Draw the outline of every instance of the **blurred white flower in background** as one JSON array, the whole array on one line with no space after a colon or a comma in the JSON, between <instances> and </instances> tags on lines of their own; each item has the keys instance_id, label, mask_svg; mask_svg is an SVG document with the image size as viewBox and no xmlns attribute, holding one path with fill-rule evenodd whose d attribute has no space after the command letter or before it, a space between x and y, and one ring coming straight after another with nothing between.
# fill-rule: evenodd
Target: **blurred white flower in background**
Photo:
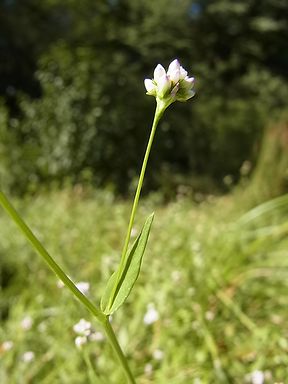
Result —
<instances>
[{"instance_id":1,"label":"blurred white flower in background","mask_svg":"<svg viewBox=\"0 0 288 384\"><path fill-rule=\"evenodd\" d=\"M26 331L31 329L33 324L33 320L31 316L26 316L22 319L21 324L21 328Z\"/></svg>"},{"instance_id":2,"label":"blurred white flower in background","mask_svg":"<svg viewBox=\"0 0 288 384\"><path fill-rule=\"evenodd\" d=\"M147 311L144 316L144 318L143 320L146 325L150 325L156 322L159 318L159 314L155 307L153 303L149 303L147 307Z\"/></svg>"},{"instance_id":3,"label":"blurred white flower in background","mask_svg":"<svg viewBox=\"0 0 288 384\"><path fill-rule=\"evenodd\" d=\"M22 360L23 362L28 363L34 360L35 356L35 355L33 351L26 351L22 356Z\"/></svg>"},{"instance_id":4,"label":"blurred white flower in background","mask_svg":"<svg viewBox=\"0 0 288 384\"><path fill-rule=\"evenodd\" d=\"M105 338L103 334L104 333L97 331L99 332L92 332L89 337L89 340L99 342L103 341Z\"/></svg>"},{"instance_id":5,"label":"blurred white flower in background","mask_svg":"<svg viewBox=\"0 0 288 384\"><path fill-rule=\"evenodd\" d=\"M73 327L74 332L78 335L75 339L75 344L77 348L80 348L85 344L90 341L93 342L101 342L105 340L105 338L102 332L96 331L93 330L90 322L82 318Z\"/></svg>"},{"instance_id":6,"label":"blurred white flower in background","mask_svg":"<svg viewBox=\"0 0 288 384\"><path fill-rule=\"evenodd\" d=\"M81 349L83 345L87 343L87 337L85 336L77 336L75 339L75 344L78 349Z\"/></svg>"},{"instance_id":7,"label":"blurred white flower in background","mask_svg":"<svg viewBox=\"0 0 288 384\"><path fill-rule=\"evenodd\" d=\"M5 340L2 344L0 349L4 352L6 352L12 349L14 345L13 341L7 340L6 342Z\"/></svg>"},{"instance_id":8,"label":"blurred white flower in background","mask_svg":"<svg viewBox=\"0 0 288 384\"><path fill-rule=\"evenodd\" d=\"M148 363L147 363L144 368L144 371L147 376L150 376L151 375L153 371L153 367L152 364Z\"/></svg>"},{"instance_id":9,"label":"blurred white flower in background","mask_svg":"<svg viewBox=\"0 0 288 384\"><path fill-rule=\"evenodd\" d=\"M89 292L90 288L90 284L89 282L81 281L76 283L75 284L78 289L83 295L87 295ZM61 281L63 280L58 280L56 284L59 289L61 289L66 285ZM71 281L73 281L71 277L69 276L68 276Z\"/></svg>"},{"instance_id":10,"label":"blurred white flower in background","mask_svg":"<svg viewBox=\"0 0 288 384\"><path fill-rule=\"evenodd\" d=\"M80 319L80 321L73 326L73 328L74 332L78 334L83 336L87 336L90 335L91 331L91 324L90 322L85 320L86 319Z\"/></svg>"},{"instance_id":11,"label":"blurred white flower in background","mask_svg":"<svg viewBox=\"0 0 288 384\"><path fill-rule=\"evenodd\" d=\"M90 286L89 282L86 282L82 281L80 282L79 282L75 284L78 289L80 290L83 295L87 295L89 292Z\"/></svg>"},{"instance_id":12,"label":"blurred white flower in background","mask_svg":"<svg viewBox=\"0 0 288 384\"><path fill-rule=\"evenodd\" d=\"M263 372L259 370L255 370L250 374L251 384L264 384L265 380L265 377L264 372Z\"/></svg>"},{"instance_id":13,"label":"blurred white flower in background","mask_svg":"<svg viewBox=\"0 0 288 384\"><path fill-rule=\"evenodd\" d=\"M163 359L164 355L164 352L162 350L158 349L154 350L152 355L154 359L159 361Z\"/></svg>"}]
</instances>

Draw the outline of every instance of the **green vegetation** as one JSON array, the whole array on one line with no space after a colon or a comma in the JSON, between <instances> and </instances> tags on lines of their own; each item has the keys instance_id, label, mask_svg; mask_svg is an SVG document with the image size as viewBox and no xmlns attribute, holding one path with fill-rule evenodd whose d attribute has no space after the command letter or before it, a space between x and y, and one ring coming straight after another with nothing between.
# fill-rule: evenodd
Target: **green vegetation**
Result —
<instances>
[{"instance_id":1,"label":"green vegetation","mask_svg":"<svg viewBox=\"0 0 288 384\"><path fill-rule=\"evenodd\" d=\"M4 0L0 5L0 184L44 245L77 285L98 305L104 293L103 305L108 313L125 300L137 276L152 217L143 231L143 239L135 240L147 216L155 211L153 227L137 284L125 303L110 319L138 384L257 384L265 379L265 384L284 383L288 376L287 276L288 272L288 118L287 111L288 89L288 22L288 2L284 0L216 0L80 0ZM7 384L125 384L125 379L99 326L52 273L17 230L4 211L0 210L0 384ZM107 281L118 265L131 206L126 199L134 190L153 115L154 101L146 96L143 82L159 62L165 66L177 57L195 79L196 96L191 104L173 105L159 124L149 164L149 174L143 186L145 199L130 230L138 247L136 264L127 269L130 259L122 259L111 299L104 294ZM131 277L129 285L120 286L126 273Z\"/></svg>"},{"instance_id":2,"label":"green vegetation","mask_svg":"<svg viewBox=\"0 0 288 384\"><path fill-rule=\"evenodd\" d=\"M91 182L98 187L107 186L123 194L129 192L129 187L136 177L140 163L139 155L144 149L155 102L146 98L143 82L158 62L166 65L176 57L196 80L195 102L189 106L175 105L169 110L157 133L154 152L151 158L151 175L146 184L146 190L165 188L168 197L173 196L179 180L201 191L224 188L223 179L228 174L238 181L241 164L248 159L254 167L262 132L268 121L277 117L279 109L287 108L288 92L287 57L288 26L287 22L288 2L283 0L266 0L262 2L251 0L210 2L205 0L84 0L80 1L42 0L5 0L0 3L0 55L0 96L3 100L0 121L0 176L12 192L20 194L37 189L39 185ZM9 170L9 176L1 173L4 162Z\"/></svg>"},{"instance_id":3,"label":"green vegetation","mask_svg":"<svg viewBox=\"0 0 288 384\"><path fill-rule=\"evenodd\" d=\"M288 374L286 309L287 305L287 225L288 197L284 195L243 216L247 208L239 203L239 197L232 196L194 205L186 199L180 199L168 205L155 204L158 196L151 196L141 206L135 227L139 230L144 218L155 208L154 226L137 285L126 303L112 319L113 325L128 356L138 383L250 383L249 374L258 370L265 372L267 383L285 380ZM1 234L0 258L1 268L1 283L0 380L2 384L25 383L123 383L124 379L107 342L101 338L97 324L93 323L98 341L91 341L80 350L76 348L73 327L82 318L91 320L87 311L73 299L65 288L60 288L56 278L15 229L14 224L1 212L0 228ZM14 202L40 238L73 280L90 282L89 296L98 304L108 278L118 263L130 204L115 200L110 193L84 191L80 187ZM144 323L144 317L150 309L157 311L159 319L149 325ZM13 341L13 348L7 348L7 341Z\"/></svg>"}]
</instances>

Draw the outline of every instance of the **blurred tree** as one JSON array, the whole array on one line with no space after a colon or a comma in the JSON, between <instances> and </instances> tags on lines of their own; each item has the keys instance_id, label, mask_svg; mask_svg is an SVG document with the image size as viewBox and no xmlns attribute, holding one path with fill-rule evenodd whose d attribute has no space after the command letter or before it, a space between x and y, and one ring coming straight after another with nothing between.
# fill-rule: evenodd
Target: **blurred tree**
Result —
<instances>
[{"instance_id":1,"label":"blurred tree","mask_svg":"<svg viewBox=\"0 0 288 384\"><path fill-rule=\"evenodd\" d=\"M58 0L28 1L7 0L1 2L0 29L2 38L0 47L3 59L0 64L0 92L10 107L10 117L7 121L7 145L14 146L7 153L15 189L25 190L31 182L63 181L67 177L78 182L88 170L92 181L98 185L112 184L123 193L137 173L140 162L139 155L143 150L151 121L154 100L145 98L142 80L151 76L154 66L159 62L166 65L176 57L195 75L197 88L196 100L188 105L176 104L160 126L151 160L150 186L159 187L168 174L170 179L179 174L206 176L221 183L224 176L230 174L236 179L243 160L255 158L255 141L259 141L265 122L285 106L288 94L287 79L288 3L283 0L266 0L260 3L254 0L209 2L205 0L121 0L84 1L68 0L64 4Z\"/></svg>"}]
</instances>

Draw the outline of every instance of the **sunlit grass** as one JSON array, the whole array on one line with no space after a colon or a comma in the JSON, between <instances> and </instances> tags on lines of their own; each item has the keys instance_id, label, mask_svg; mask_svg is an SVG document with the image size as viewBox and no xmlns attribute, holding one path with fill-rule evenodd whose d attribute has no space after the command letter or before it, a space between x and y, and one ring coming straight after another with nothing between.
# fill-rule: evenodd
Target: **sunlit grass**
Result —
<instances>
[{"instance_id":1,"label":"sunlit grass","mask_svg":"<svg viewBox=\"0 0 288 384\"><path fill-rule=\"evenodd\" d=\"M239 198L228 197L197 205L183 199L165 206L159 205L155 208L155 201L146 199L139 212L136 225L138 230L147 215L155 209L155 220L140 276L135 288L127 302L112 319L121 344L129 358L139 384L158 383L180 384L195 383L252 383L251 373L258 371L264 372L267 383L284 382L288 375L287 308L288 245L287 204L271 204L239 220L245 209L239 205ZM55 277L17 231L12 222L1 212L0 220L1 314L0 343L0 384L21 383L124 383L121 370L114 361L109 345L101 337L86 344L81 352L75 347L73 325L83 318L91 321L91 317L65 288L60 288ZM86 197L74 190L43 195L28 200L15 202L20 211L51 253L75 282L86 281L90 283L89 296L98 303L106 282L119 260L125 226L128 219L130 207L128 203L117 201L108 193L94 193ZM144 324L144 317L152 306L157 312L159 319L149 324ZM101 331L94 321L95 332Z\"/></svg>"}]
</instances>

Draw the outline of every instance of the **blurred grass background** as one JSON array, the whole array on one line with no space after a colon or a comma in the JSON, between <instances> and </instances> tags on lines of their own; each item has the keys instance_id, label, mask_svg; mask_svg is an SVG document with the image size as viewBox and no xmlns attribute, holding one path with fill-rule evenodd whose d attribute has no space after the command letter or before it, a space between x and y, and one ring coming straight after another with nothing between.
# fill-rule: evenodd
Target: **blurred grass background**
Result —
<instances>
[{"instance_id":1,"label":"blurred grass background","mask_svg":"<svg viewBox=\"0 0 288 384\"><path fill-rule=\"evenodd\" d=\"M266 375L265 383L284 382L287 375L287 256L287 223L288 197L285 195L243 216L243 207L231 196L195 205L189 200L181 198L167 206L156 204L156 219L139 280L126 305L113 316L112 323L129 358L139 383L251 383L251 372L259 370ZM89 342L84 348L99 376L97 380L90 379L82 352L75 347L73 326L83 317L91 321L89 314L74 300L66 289L57 287L57 280L16 230L8 218L1 215L1 310L2 322L0 337L2 341L0 379L2 383L82 383L86 382L121 383L124 379L105 340ZM75 282L84 281L90 282L89 296L97 303L107 280L119 260L119 255L130 204L114 200L111 195L100 192L84 197L72 190L39 196L33 199L15 201L19 209L47 247ZM155 201L150 198L143 202L135 228L138 229L145 216L155 209ZM144 317L152 302L160 320L150 325L145 324ZM33 351L34 355L31 361L25 361L26 351ZM6 351L4 341L13 341L13 347ZM96 331L102 332L96 322L92 323Z\"/></svg>"},{"instance_id":2,"label":"blurred grass background","mask_svg":"<svg viewBox=\"0 0 288 384\"><path fill-rule=\"evenodd\" d=\"M0 185L48 249L74 281L90 282L89 297L98 303L108 277L118 264L133 194L154 109L154 100L145 96L143 79L151 76L156 63L167 64L176 57L196 80L196 97L189 102L174 104L167 112L159 127L147 172L142 202L133 232L140 228L145 216L155 210L156 216L140 276L127 304L111 319L139 383L204 384L241 383L262 384L285 383L288 375L287 353L288 349L287 308L288 155L287 78L288 5L286 1L177 0L103 0L99 1L19 0L2 0L0 5ZM98 325L93 321L96 337L80 351L76 348L73 327L82 317L91 320L85 310L69 295L1 210L0 217L0 384L57 383L124 383L124 378ZM144 321L151 307L159 319L150 325Z\"/></svg>"}]
</instances>

